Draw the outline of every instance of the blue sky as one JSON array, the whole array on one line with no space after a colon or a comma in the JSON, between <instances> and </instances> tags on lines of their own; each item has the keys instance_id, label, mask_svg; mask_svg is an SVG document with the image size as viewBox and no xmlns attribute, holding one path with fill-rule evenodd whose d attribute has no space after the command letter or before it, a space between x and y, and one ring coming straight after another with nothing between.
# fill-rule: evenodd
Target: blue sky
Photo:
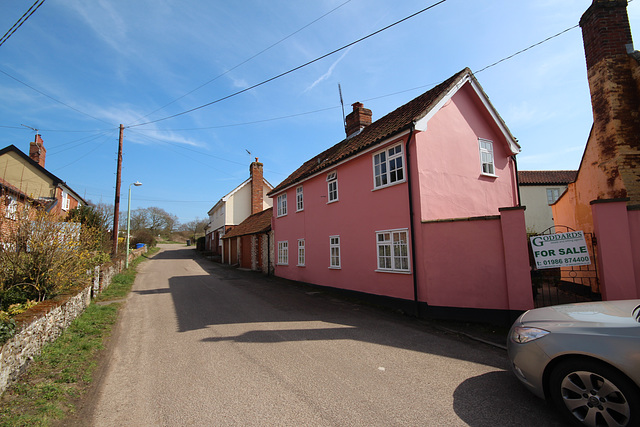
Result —
<instances>
[{"instance_id":1,"label":"blue sky","mask_svg":"<svg viewBox=\"0 0 640 427\"><path fill-rule=\"evenodd\" d=\"M374 121L466 67L475 72L577 24L591 0L448 0L394 27L285 76L206 107L168 119L164 118L216 101L313 60L436 3L436 0L329 0L303 1L282 0L204 1L144 0L47 0L0 48L0 148L13 144L27 153L35 132L23 125L38 129L47 150L46 167L87 200L113 204L119 123L129 127L125 128L121 199L125 203L129 184L139 180L143 185L132 190L132 208L158 206L177 216L181 222L207 217L207 211L223 196L249 177L249 165L256 156L264 165L266 179L275 186L306 160L344 138L338 88L340 82L347 114L357 100L372 110ZM520 170L577 169L592 121L581 32L578 27L475 75L523 149L518 158ZM4 34L31 6L34 0L7 0L0 2L0 34ZM627 6L632 30L640 27L640 1L633 1Z\"/></svg>"}]
</instances>

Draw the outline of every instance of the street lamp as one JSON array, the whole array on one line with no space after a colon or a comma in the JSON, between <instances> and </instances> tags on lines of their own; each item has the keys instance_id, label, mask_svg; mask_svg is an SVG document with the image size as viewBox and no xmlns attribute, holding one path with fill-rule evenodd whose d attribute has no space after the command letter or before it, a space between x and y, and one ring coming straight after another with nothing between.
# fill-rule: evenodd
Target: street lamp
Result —
<instances>
[{"instance_id":1,"label":"street lamp","mask_svg":"<svg viewBox=\"0 0 640 427\"><path fill-rule=\"evenodd\" d=\"M143 184L138 181L134 182L129 185L128 198L127 222L127 226L126 247L126 251L125 268L128 268L129 260L129 254L130 246L129 248L130 232L130 218L131 196L131 185L140 186Z\"/></svg>"}]
</instances>

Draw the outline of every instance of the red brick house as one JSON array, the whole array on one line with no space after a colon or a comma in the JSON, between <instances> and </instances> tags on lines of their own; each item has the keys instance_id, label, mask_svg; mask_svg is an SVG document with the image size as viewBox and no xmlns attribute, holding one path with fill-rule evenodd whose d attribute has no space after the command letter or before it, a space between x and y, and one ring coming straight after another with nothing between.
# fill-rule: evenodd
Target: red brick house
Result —
<instances>
[{"instance_id":1,"label":"red brick house","mask_svg":"<svg viewBox=\"0 0 640 427\"><path fill-rule=\"evenodd\" d=\"M224 251L223 258L224 262L233 265L237 265L241 268L262 272L270 275L273 271L273 247L272 243L273 235L271 226L273 210L269 208L261 212L255 213L250 216L244 221L229 232L222 238Z\"/></svg>"},{"instance_id":2,"label":"red brick house","mask_svg":"<svg viewBox=\"0 0 640 427\"><path fill-rule=\"evenodd\" d=\"M626 0L593 0L592 4L579 20L582 30L594 122L586 146L575 181L569 184L567 190L553 206L555 224L594 234L597 241L598 272L603 299L640 298L640 52L634 51L628 17Z\"/></svg>"},{"instance_id":3,"label":"red brick house","mask_svg":"<svg viewBox=\"0 0 640 427\"><path fill-rule=\"evenodd\" d=\"M4 200L3 215L12 215L19 206L23 206L27 203L36 203L42 206L48 211L65 217L67 212L79 206L88 204L85 200L68 186L64 181L45 169L45 163L46 151L41 136L37 134L33 142L31 142L28 156L15 146L11 145L0 150L0 183L2 187Z\"/></svg>"}]
</instances>

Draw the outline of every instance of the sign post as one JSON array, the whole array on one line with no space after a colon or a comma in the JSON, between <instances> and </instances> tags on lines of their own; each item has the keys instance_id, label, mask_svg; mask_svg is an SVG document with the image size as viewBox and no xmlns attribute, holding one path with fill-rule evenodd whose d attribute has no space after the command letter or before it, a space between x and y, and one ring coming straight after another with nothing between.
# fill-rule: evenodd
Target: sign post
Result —
<instances>
[{"instance_id":1,"label":"sign post","mask_svg":"<svg viewBox=\"0 0 640 427\"><path fill-rule=\"evenodd\" d=\"M532 248L537 269L543 269L586 265L590 265L591 262L583 231L571 231L573 232L534 236L530 238Z\"/></svg>"}]
</instances>

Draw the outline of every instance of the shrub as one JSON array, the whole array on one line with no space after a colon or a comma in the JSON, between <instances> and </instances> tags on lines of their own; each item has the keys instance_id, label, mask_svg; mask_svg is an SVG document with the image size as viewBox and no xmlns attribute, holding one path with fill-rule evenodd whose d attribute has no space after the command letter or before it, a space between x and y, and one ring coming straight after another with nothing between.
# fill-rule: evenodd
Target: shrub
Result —
<instances>
[{"instance_id":1,"label":"shrub","mask_svg":"<svg viewBox=\"0 0 640 427\"><path fill-rule=\"evenodd\" d=\"M0 345L4 344L4 343L10 339L15 335L16 325L15 321L9 316L9 314L3 311L0 311Z\"/></svg>"},{"instance_id":2,"label":"shrub","mask_svg":"<svg viewBox=\"0 0 640 427\"><path fill-rule=\"evenodd\" d=\"M154 235L150 231L146 230L138 230L133 236L130 240L130 247L134 248L138 243L142 243L146 245L150 248L156 246L156 239Z\"/></svg>"},{"instance_id":3,"label":"shrub","mask_svg":"<svg viewBox=\"0 0 640 427\"><path fill-rule=\"evenodd\" d=\"M88 270L94 266L96 261L105 258L99 250L101 237L100 231L88 226L83 228L78 222L62 222L54 215L34 209L21 213L19 218L6 226L0 244L0 263L3 267L0 271L0 308L6 308L9 304L22 303L29 300L42 301L70 288L84 283L88 277Z\"/></svg>"}]
</instances>

